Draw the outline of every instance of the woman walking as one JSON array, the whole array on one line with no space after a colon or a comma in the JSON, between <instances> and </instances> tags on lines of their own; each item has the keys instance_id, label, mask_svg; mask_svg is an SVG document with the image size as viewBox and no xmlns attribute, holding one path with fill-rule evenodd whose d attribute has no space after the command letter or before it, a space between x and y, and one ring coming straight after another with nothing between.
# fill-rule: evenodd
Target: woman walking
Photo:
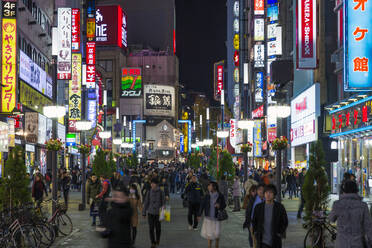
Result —
<instances>
[{"instance_id":1,"label":"woman walking","mask_svg":"<svg viewBox=\"0 0 372 248\"><path fill-rule=\"evenodd\" d=\"M130 192L129 199L131 207L133 211L132 220L131 218L132 244L134 245L136 238L137 234L138 218L138 211L142 211L141 207L142 205L136 184L132 184L130 187Z\"/></svg>"},{"instance_id":2,"label":"woman walking","mask_svg":"<svg viewBox=\"0 0 372 248\"><path fill-rule=\"evenodd\" d=\"M201 205L199 212L198 219L204 212L204 217L201 234L202 237L208 240L208 248L212 248L212 242L215 241L215 247L218 248L219 246L219 242L221 227L221 222L217 220L218 211L224 210L226 207L224 196L219 191L217 182L210 182L208 185L208 193L205 197Z\"/></svg>"},{"instance_id":3,"label":"woman walking","mask_svg":"<svg viewBox=\"0 0 372 248\"><path fill-rule=\"evenodd\" d=\"M47 197L48 195L48 194L44 183L40 174L36 174L34 184L33 182L32 189L32 197L34 197L36 203L38 208L40 207L41 203L43 200L43 195L44 191Z\"/></svg>"},{"instance_id":4,"label":"woman walking","mask_svg":"<svg viewBox=\"0 0 372 248\"><path fill-rule=\"evenodd\" d=\"M245 221L243 225L243 229L247 228L249 233L249 241L250 247L256 247L256 243L253 235L251 226L252 224L252 219L251 219L253 207L257 194L257 185L252 185L248 192L247 197L248 195L247 204L247 205L245 209L246 210L245 215Z\"/></svg>"}]
</instances>

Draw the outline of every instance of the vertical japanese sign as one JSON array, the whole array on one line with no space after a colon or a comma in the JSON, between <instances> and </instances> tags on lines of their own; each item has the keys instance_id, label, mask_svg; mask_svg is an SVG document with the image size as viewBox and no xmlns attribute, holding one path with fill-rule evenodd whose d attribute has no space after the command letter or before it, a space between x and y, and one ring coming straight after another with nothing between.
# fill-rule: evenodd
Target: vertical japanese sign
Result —
<instances>
[{"instance_id":1,"label":"vertical japanese sign","mask_svg":"<svg viewBox=\"0 0 372 248\"><path fill-rule=\"evenodd\" d=\"M221 91L223 90L224 86L224 61L221 61L214 64L214 99L217 101L219 101L221 96Z\"/></svg>"},{"instance_id":2,"label":"vertical japanese sign","mask_svg":"<svg viewBox=\"0 0 372 248\"><path fill-rule=\"evenodd\" d=\"M76 8L72 9L72 25L71 32L72 48L72 52L80 52L80 9L74 9Z\"/></svg>"},{"instance_id":3,"label":"vertical japanese sign","mask_svg":"<svg viewBox=\"0 0 372 248\"><path fill-rule=\"evenodd\" d=\"M82 61L81 54L72 54L72 78L69 82L69 122L74 121L81 120L81 65Z\"/></svg>"},{"instance_id":4,"label":"vertical japanese sign","mask_svg":"<svg viewBox=\"0 0 372 248\"><path fill-rule=\"evenodd\" d=\"M264 0L254 0L254 14L257 15L264 15Z\"/></svg>"},{"instance_id":5,"label":"vertical japanese sign","mask_svg":"<svg viewBox=\"0 0 372 248\"><path fill-rule=\"evenodd\" d=\"M317 67L317 45L316 41L317 25L316 0L298 0L297 5L297 40L296 45L297 57L297 61L296 59L298 69L313 69Z\"/></svg>"},{"instance_id":6,"label":"vertical japanese sign","mask_svg":"<svg viewBox=\"0 0 372 248\"><path fill-rule=\"evenodd\" d=\"M254 46L254 67L264 67L265 53L265 46L262 44L257 44L255 45Z\"/></svg>"},{"instance_id":7,"label":"vertical japanese sign","mask_svg":"<svg viewBox=\"0 0 372 248\"><path fill-rule=\"evenodd\" d=\"M236 145L237 127L237 123L236 119L230 119L230 142L231 146L235 149Z\"/></svg>"},{"instance_id":8,"label":"vertical japanese sign","mask_svg":"<svg viewBox=\"0 0 372 248\"><path fill-rule=\"evenodd\" d=\"M253 139L254 143L253 146L254 156L257 157L261 157L262 155L262 132L261 121L256 121L254 122L253 135Z\"/></svg>"},{"instance_id":9,"label":"vertical japanese sign","mask_svg":"<svg viewBox=\"0 0 372 248\"><path fill-rule=\"evenodd\" d=\"M16 19L16 14L17 6L16 1L2 1L2 18L3 16L2 25L2 74L1 78L2 82L1 93L2 102L1 107L1 112L12 112L15 107L16 103L16 87L17 83L16 78L16 62L17 54L16 50L17 38Z\"/></svg>"},{"instance_id":10,"label":"vertical japanese sign","mask_svg":"<svg viewBox=\"0 0 372 248\"><path fill-rule=\"evenodd\" d=\"M58 44L57 67L57 78L61 80L66 80L71 79L71 21L71 8L58 8Z\"/></svg>"},{"instance_id":11,"label":"vertical japanese sign","mask_svg":"<svg viewBox=\"0 0 372 248\"><path fill-rule=\"evenodd\" d=\"M351 90L349 91L372 89L372 74L369 73L369 59L371 58L372 40L372 21L371 23L372 15L372 2L367 0L356 0L352 1L344 1L344 15L345 19L344 26L344 66L344 74L345 90Z\"/></svg>"},{"instance_id":12,"label":"vertical japanese sign","mask_svg":"<svg viewBox=\"0 0 372 248\"><path fill-rule=\"evenodd\" d=\"M95 88L95 78L96 74L95 69L96 43L94 42L87 42L86 45L86 87L89 88Z\"/></svg>"}]
</instances>

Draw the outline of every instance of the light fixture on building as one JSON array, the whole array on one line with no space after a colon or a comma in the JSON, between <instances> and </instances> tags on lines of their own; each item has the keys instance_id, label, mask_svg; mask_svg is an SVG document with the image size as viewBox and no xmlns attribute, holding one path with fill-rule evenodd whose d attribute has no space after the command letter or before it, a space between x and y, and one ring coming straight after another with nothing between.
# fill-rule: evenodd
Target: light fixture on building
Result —
<instances>
[{"instance_id":1,"label":"light fixture on building","mask_svg":"<svg viewBox=\"0 0 372 248\"><path fill-rule=\"evenodd\" d=\"M220 138L227 138L229 135L229 131L225 130L219 130L221 131L217 131L217 137Z\"/></svg>"},{"instance_id":2,"label":"light fixture on building","mask_svg":"<svg viewBox=\"0 0 372 248\"><path fill-rule=\"evenodd\" d=\"M92 122L90 121L77 121L76 124L76 129L80 131L86 131L91 129L92 127Z\"/></svg>"},{"instance_id":3,"label":"light fixture on building","mask_svg":"<svg viewBox=\"0 0 372 248\"><path fill-rule=\"evenodd\" d=\"M44 107L43 108L43 113L46 117L51 118L60 118L64 116L65 116L66 112L66 108L63 106L46 106Z\"/></svg>"},{"instance_id":4,"label":"light fixture on building","mask_svg":"<svg viewBox=\"0 0 372 248\"><path fill-rule=\"evenodd\" d=\"M338 142L336 141L332 141L331 144L331 148L332 150L336 150L337 148Z\"/></svg>"},{"instance_id":5,"label":"light fixture on building","mask_svg":"<svg viewBox=\"0 0 372 248\"><path fill-rule=\"evenodd\" d=\"M254 127L254 121L252 120L239 120L238 123L238 128L242 129L246 129L246 130L250 129Z\"/></svg>"},{"instance_id":6,"label":"light fixture on building","mask_svg":"<svg viewBox=\"0 0 372 248\"><path fill-rule=\"evenodd\" d=\"M291 111L290 106L286 105L277 105L276 108L276 112L278 117L281 118L286 118L290 116Z\"/></svg>"},{"instance_id":7,"label":"light fixture on building","mask_svg":"<svg viewBox=\"0 0 372 248\"><path fill-rule=\"evenodd\" d=\"M114 138L113 140L113 144L116 145L121 145L122 144L122 140L119 136L119 138Z\"/></svg>"},{"instance_id":8,"label":"light fixture on building","mask_svg":"<svg viewBox=\"0 0 372 248\"><path fill-rule=\"evenodd\" d=\"M109 131L101 131L103 132L99 132L99 137L103 139L107 139L111 137L111 132Z\"/></svg>"},{"instance_id":9,"label":"light fixture on building","mask_svg":"<svg viewBox=\"0 0 372 248\"><path fill-rule=\"evenodd\" d=\"M207 146L211 146L213 144L213 140L211 139L204 139L203 142L204 145Z\"/></svg>"}]
</instances>

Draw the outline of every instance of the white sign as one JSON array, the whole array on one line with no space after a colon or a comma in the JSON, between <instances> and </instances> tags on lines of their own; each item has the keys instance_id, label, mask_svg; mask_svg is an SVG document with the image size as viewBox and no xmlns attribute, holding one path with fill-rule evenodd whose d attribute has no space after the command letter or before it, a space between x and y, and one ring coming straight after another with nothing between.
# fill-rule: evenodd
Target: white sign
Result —
<instances>
[{"instance_id":1,"label":"white sign","mask_svg":"<svg viewBox=\"0 0 372 248\"><path fill-rule=\"evenodd\" d=\"M239 17L239 1L235 1L234 3L233 10L235 16L238 17Z\"/></svg>"},{"instance_id":2,"label":"white sign","mask_svg":"<svg viewBox=\"0 0 372 248\"><path fill-rule=\"evenodd\" d=\"M46 136L47 120L46 116L39 114L38 115L38 143L41 144L45 144L46 140Z\"/></svg>"},{"instance_id":3,"label":"white sign","mask_svg":"<svg viewBox=\"0 0 372 248\"><path fill-rule=\"evenodd\" d=\"M238 19L234 19L233 25L234 31L235 33L239 33L239 20Z\"/></svg>"},{"instance_id":4,"label":"white sign","mask_svg":"<svg viewBox=\"0 0 372 248\"><path fill-rule=\"evenodd\" d=\"M175 91L174 87L170 86L158 85L144 85L144 115L153 116L166 116L175 117Z\"/></svg>"},{"instance_id":5,"label":"white sign","mask_svg":"<svg viewBox=\"0 0 372 248\"><path fill-rule=\"evenodd\" d=\"M47 118L46 127L46 139L51 139L53 136L53 123L52 119Z\"/></svg>"},{"instance_id":6,"label":"white sign","mask_svg":"<svg viewBox=\"0 0 372 248\"><path fill-rule=\"evenodd\" d=\"M25 147L25 151L28 152L35 152L35 146L30 144L26 144Z\"/></svg>"},{"instance_id":7,"label":"white sign","mask_svg":"<svg viewBox=\"0 0 372 248\"><path fill-rule=\"evenodd\" d=\"M257 41L263 41L264 39L264 23L264 19L262 18L258 18L254 20L254 40Z\"/></svg>"},{"instance_id":8,"label":"white sign","mask_svg":"<svg viewBox=\"0 0 372 248\"><path fill-rule=\"evenodd\" d=\"M63 145L63 147L65 147L66 139L66 127L63 125L58 123L57 126L57 138L58 138L62 141Z\"/></svg>"},{"instance_id":9,"label":"white sign","mask_svg":"<svg viewBox=\"0 0 372 248\"><path fill-rule=\"evenodd\" d=\"M265 48L263 44L259 45L257 43L254 47L254 58L255 64L254 62L254 67L264 67L265 52Z\"/></svg>"},{"instance_id":10,"label":"white sign","mask_svg":"<svg viewBox=\"0 0 372 248\"><path fill-rule=\"evenodd\" d=\"M277 45L276 50L276 55L282 55L282 27L280 26L279 25L276 29L276 47Z\"/></svg>"},{"instance_id":11,"label":"white sign","mask_svg":"<svg viewBox=\"0 0 372 248\"><path fill-rule=\"evenodd\" d=\"M62 80L71 79L71 21L71 8L58 8L58 42L57 65L57 77Z\"/></svg>"},{"instance_id":12,"label":"white sign","mask_svg":"<svg viewBox=\"0 0 372 248\"><path fill-rule=\"evenodd\" d=\"M291 101L291 145L295 146L311 142L317 140L317 119L320 115L320 87L318 83L316 83L309 88Z\"/></svg>"},{"instance_id":13,"label":"white sign","mask_svg":"<svg viewBox=\"0 0 372 248\"><path fill-rule=\"evenodd\" d=\"M275 24L268 24L267 27L267 37L269 40L277 37L277 23L273 23Z\"/></svg>"},{"instance_id":14,"label":"white sign","mask_svg":"<svg viewBox=\"0 0 372 248\"><path fill-rule=\"evenodd\" d=\"M236 135L237 135L236 131L237 127L237 123L236 119L230 119L230 142L231 146L235 149L236 145Z\"/></svg>"},{"instance_id":15,"label":"white sign","mask_svg":"<svg viewBox=\"0 0 372 248\"><path fill-rule=\"evenodd\" d=\"M0 122L0 152L8 152L8 146L9 142L8 137L8 124L4 122Z\"/></svg>"}]
</instances>

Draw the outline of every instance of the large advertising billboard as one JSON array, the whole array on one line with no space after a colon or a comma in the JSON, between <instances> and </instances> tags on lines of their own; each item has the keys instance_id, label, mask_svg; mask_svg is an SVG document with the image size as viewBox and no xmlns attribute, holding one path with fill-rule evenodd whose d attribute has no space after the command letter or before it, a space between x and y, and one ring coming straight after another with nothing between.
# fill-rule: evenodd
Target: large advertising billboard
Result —
<instances>
[{"instance_id":1,"label":"large advertising billboard","mask_svg":"<svg viewBox=\"0 0 372 248\"><path fill-rule=\"evenodd\" d=\"M121 96L122 98L129 97L138 97L142 95L142 83L141 68L122 68L121 89Z\"/></svg>"},{"instance_id":2,"label":"large advertising billboard","mask_svg":"<svg viewBox=\"0 0 372 248\"><path fill-rule=\"evenodd\" d=\"M298 69L315 69L317 66L317 43L316 39L317 29L317 23L316 0L298 0L297 3L297 40L296 44L297 58L296 64Z\"/></svg>"},{"instance_id":3,"label":"large advertising billboard","mask_svg":"<svg viewBox=\"0 0 372 248\"><path fill-rule=\"evenodd\" d=\"M58 35L57 40L58 44L57 61L57 78L61 80L66 80L71 79L71 21L71 8L58 8L58 25L57 29Z\"/></svg>"},{"instance_id":4,"label":"large advertising billboard","mask_svg":"<svg viewBox=\"0 0 372 248\"><path fill-rule=\"evenodd\" d=\"M156 85L144 85L144 115L151 116L164 116L175 117L175 91L174 87L170 86Z\"/></svg>"},{"instance_id":5,"label":"large advertising billboard","mask_svg":"<svg viewBox=\"0 0 372 248\"><path fill-rule=\"evenodd\" d=\"M122 9L118 4L114 6L100 6L96 7L96 41L98 46L111 46L115 45L123 48L127 48L127 23L126 16Z\"/></svg>"},{"instance_id":6,"label":"large advertising billboard","mask_svg":"<svg viewBox=\"0 0 372 248\"><path fill-rule=\"evenodd\" d=\"M354 91L366 90L367 89L372 90L372 75L369 71L369 59L372 58L371 54L372 48L372 36L369 30L372 29L372 1L344 1L344 19L345 17L344 26L344 76L345 90Z\"/></svg>"}]
</instances>

